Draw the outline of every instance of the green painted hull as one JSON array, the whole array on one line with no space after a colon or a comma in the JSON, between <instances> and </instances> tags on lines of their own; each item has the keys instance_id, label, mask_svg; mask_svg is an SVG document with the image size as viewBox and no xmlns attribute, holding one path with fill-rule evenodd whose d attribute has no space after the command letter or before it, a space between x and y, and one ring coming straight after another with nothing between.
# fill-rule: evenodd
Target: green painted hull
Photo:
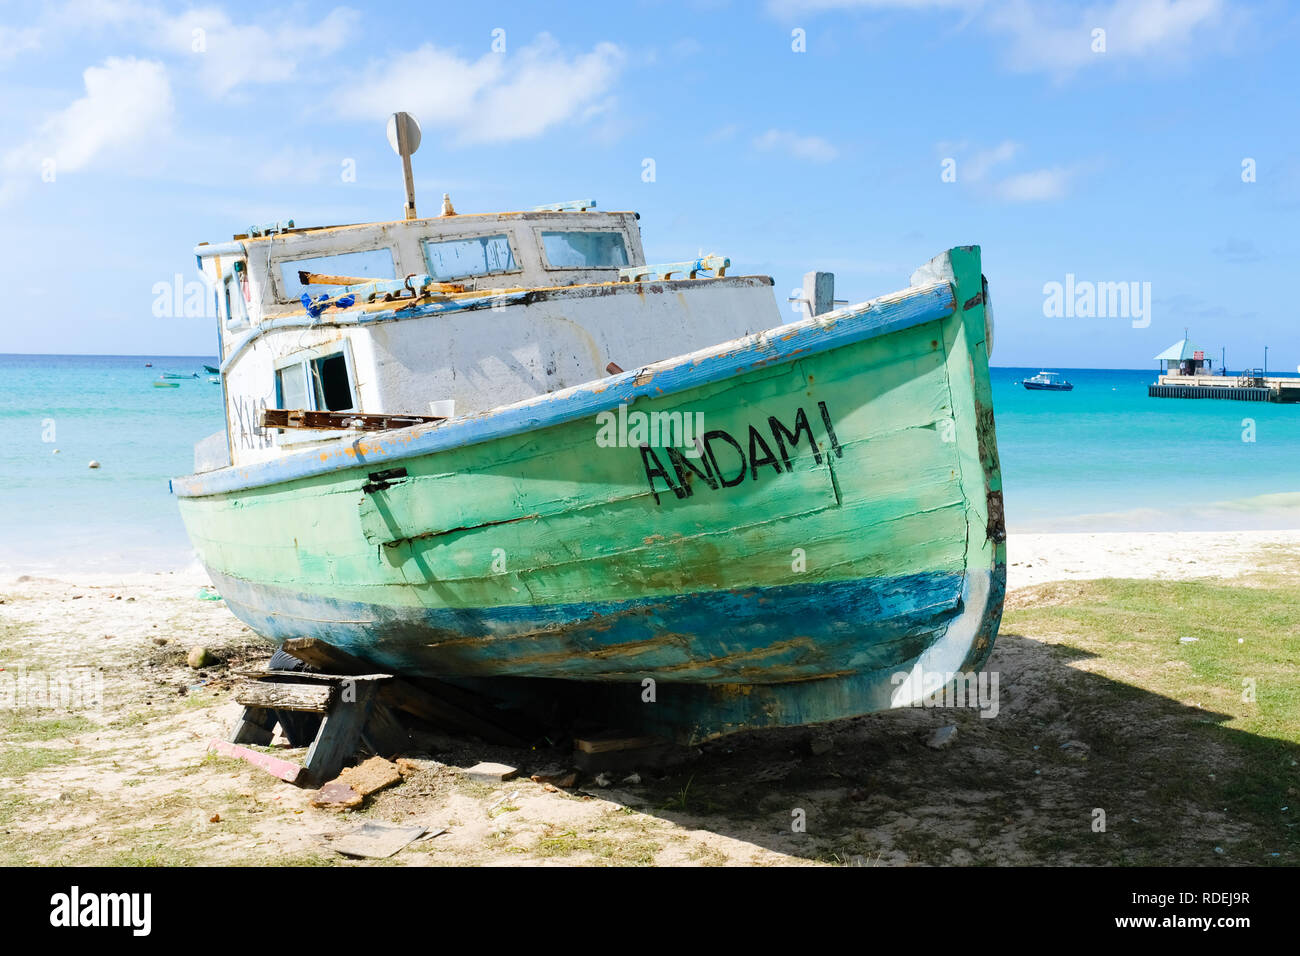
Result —
<instances>
[{"instance_id":1,"label":"green painted hull","mask_svg":"<svg viewBox=\"0 0 1300 956\"><path fill-rule=\"evenodd\" d=\"M922 674L970 671L988 656L1000 616L1005 575L1000 483L989 386L985 305L978 248L955 249L940 262L948 282L762 336L543 399L511 414L524 423L498 427L508 416L494 411L465 424L463 440L448 425L402 430L269 465L177 479L181 512L197 552L234 612L269 639L318 636L375 663L401 672L513 687L554 679L597 683L623 721L690 741L750 727L822 721L915 702ZM701 423L703 456L686 455L670 441L635 433L640 413L677 412ZM657 683L656 705L639 706L647 678Z\"/></svg>"}]
</instances>

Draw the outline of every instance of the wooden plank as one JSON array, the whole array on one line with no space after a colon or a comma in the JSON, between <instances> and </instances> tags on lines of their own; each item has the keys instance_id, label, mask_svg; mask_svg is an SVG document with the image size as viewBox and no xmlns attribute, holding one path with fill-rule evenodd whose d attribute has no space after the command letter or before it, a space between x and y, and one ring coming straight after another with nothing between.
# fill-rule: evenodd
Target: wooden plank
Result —
<instances>
[{"instance_id":1,"label":"wooden plank","mask_svg":"<svg viewBox=\"0 0 1300 956\"><path fill-rule=\"evenodd\" d=\"M366 662L318 638L291 638L283 642L282 649L292 656L315 668L324 675L345 675L370 673L373 669Z\"/></svg>"},{"instance_id":2,"label":"wooden plank","mask_svg":"<svg viewBox=\"0 0 1300 956\"><path fill-rule=\"evenodd\" d=\"M304 773L304 767L274 756L258 752L243 746L213 738L209 744L209 749L223 755L240 759L260 768L289 783L299 783Z\"/></svg>"},{"instance_id":3,"label":"wooden plank","mask_svg":"<svg viewBox=\"0 0 1300 956\"><path fill-rule=\"evenodd\" d=\"M353 429L378 431L408 427L413 425L443 421L446 417L414 414L369 414L268 408L261 411L261 427L327 430Z\"/></svg>"},{"instance_id":4,"label":"wooden plank","mask_svg":"<svg viewBox=\"0 0 1300 956\"><path fill-rule=\"evenodd\" d=\"M286 710L325 713L336 696L336 688L328 684L312 683L296 683L277 681L249 681L237 686L234 697L237 702L246 706L272 710Z\"/></svg>"},{"instance_id":5,"label":"wooden plank","mask_svg":"<svg viewBox=\"0 0 1300 956\"><path fill-rule=\"evenodd\" d=\"M298 271L299 282L303 285L326 285L350 287L354 287L358 290L374 285L379 281L373 278L357 277L312 273L305 271ZM450 283L431 281L422 284L421 288L426 291L444 293L461 293L465 291L465 286L461 283Z\"/></svg>"},{"instance_id":6,"label":"wooden plank","mask_svg":"<svg viewBox=\"0 0 1300 956\"><path fill-rule=\"evenodd\" d=\"M661 738L650 736L632 736L622 735L615 732L590 736L586 738L578 738L574 740L575 748L585 753L592 754L644 748L660 745L664 742Z\"/></svg>"},{"instance_id":7,"label":"wooden plank","mask_svg":"<svg viewBox=\"0 0 1300 956\"><path fill-rule=\"evenodd\" d=\"M374 699L377 685L371 682L360 682L355 685L354 700L345 695L336 699L322 721L316 738L309 749L305 762L307 780L318 786L336 777L347 761L356 751Z\"/></svg>"}]
</instances>

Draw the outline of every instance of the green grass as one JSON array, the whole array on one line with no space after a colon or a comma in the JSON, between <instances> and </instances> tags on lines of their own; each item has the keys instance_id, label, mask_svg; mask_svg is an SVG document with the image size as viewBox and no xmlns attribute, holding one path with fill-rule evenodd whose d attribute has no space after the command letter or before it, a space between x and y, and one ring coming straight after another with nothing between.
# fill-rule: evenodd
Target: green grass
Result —
<instances>
[{"instance_id":1,"label":"green grass","mask_svg":"<svg viewBox=\"0 0 1300 956\"><path fill-rule=\"evenodd\" d=\"M573 830L560 831L552 828L537 840L531 849L532 854L541 858L560 858L578 855L594 857L594 862L606 865L652 865L662 845L641 831L634 835L626 830L611 831L602 826L580 833ZM573 862L584 862L580 859Z\"/></svg>"},{"instance_id":2,"label":"green grass","mask_svg":"<svg viewBox=\"0 0 1300 956\"><path fill-rule=\"evenodd\" d=\"M1207 580L1184 582L1105 580L1068 585L1047 585L1016 596L1019 607L1006 613L1001 632L1049 641L1056 654L1068 658L1078 676L1063 693L1082 714L1080 737L1090 744L1098 805L1142 806L1142 812L1126 811L1110 824L1124 833L1123 847L1105 854L1106 842L1087 832L1058 834L1059 849L1098 862L1168 864L1172 844L1201 840L1213 843L1216 826L1196 821L1197 814L1223 815L1232 830L1246 833L1237 849L1247 863L1295 862L1300 846L1300 816L1300 592L1292 579L1263 576L1230 584Z\"/></svg>"},{"instance_id":3,"label":"green grass","mask_svg":"<svg viewBox=\"0 0 1300 956\"><path fill-rule=\"evenodd\" d=\"M71 762L78 756L78 751L73 748L61 749L38 748L23 746L5 746L0 752L0 778L17 778L34 771Z\"/></svg>"}]
</instances>

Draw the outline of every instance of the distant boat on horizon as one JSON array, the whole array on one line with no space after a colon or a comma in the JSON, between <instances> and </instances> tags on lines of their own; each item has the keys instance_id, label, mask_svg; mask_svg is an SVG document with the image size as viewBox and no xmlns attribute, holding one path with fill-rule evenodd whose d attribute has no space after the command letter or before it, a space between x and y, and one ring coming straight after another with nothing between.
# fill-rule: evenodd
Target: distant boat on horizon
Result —
<instances>
[{"instance_id":1,"label":"distant boat on horizon","mask_svg":"<svg viewBox=\"0 0 1300 956\"><path fill-rule=\"evenodd\" d=\"M1040 371L1037 375L1026 379L1021 383L1026 389L1031 390L1070 391L1074 388L1070 382L1062 379L1059 373L1053 372Z\"/></svg>"}]
</instances>

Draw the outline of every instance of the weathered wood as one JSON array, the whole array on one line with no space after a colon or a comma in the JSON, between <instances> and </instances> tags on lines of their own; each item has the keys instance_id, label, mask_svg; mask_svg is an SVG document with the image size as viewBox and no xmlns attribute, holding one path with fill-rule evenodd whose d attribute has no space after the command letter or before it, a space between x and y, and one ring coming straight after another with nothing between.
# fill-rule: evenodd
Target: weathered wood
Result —
<instances>
[{"instance_id":1,"label":"weathered wood","mask_svg":"<svg viewBox=\"0 0 1300 956\"><path fill-rule=\"evenodd\" d=\"M352 694L342 694L334 702L324 717L316 738L309 750L305 760L307 780L318 786L336 777L346 762L356 751L374 699L377 683L364 681L355 683Z\"/></svg>"},{"instance_id":2,"label":"weathered wood","mask_svg":"<svg viewBox=\"0 0 1300 956\"><path fill-rule=\"evenodd\" d=\"M341 286L356 290L367 289L379 282L390 282L394 280L377 280L373 278L321 274L304 271L298 271L299 282L303 285L324 285ZM427 292L446 293L460 293L465 291L465 284L430 281L422 284L420 288Z\"/></svg>"},{"instance_id":3,"label":"weathered wood","mask_svg":"<svg viewBox=\"0 0 1300 956\"><path fill-rule=\"evenodd\" d=\"M413 414L368 414L322 411L275 409L268 408L261 411L261 427L276 428L292 428L326 430L353 429L377 431L408 427L412 425L442 421L445 417Z\"/></svg>"},{"instance_id":4,"label":"weathered wood","mask_svg":"<svg viewBox=\"0 0 1300 956\"><path fill-rule=\"evenodd\" d=\"M802 286L803 296L811 315L816 316L832 311L834 307L834 274L829 272L812 271L804 274Z\"/></svg>"},{"instance_id":5,"label":"weathered wood","mask_svg":"<svg viewBox=\"0 0 1300 956\"><path fill-rule=\"evenodd\" d=\"M286 710L325 713L335 697L335 687L328 684L263 680L245 682L237 687L234 696L236 701L248 707L262 708L268 710Z\"/></svg>"},{"instance_id":6,"label":"weathered wood","mask_svg":"<svg viewBox=\"0 0 1300 956\"><path fill-rule=\"evenodd\" d=\"M273 738L273 725L270 714L266 710L256 707L246 707L241 716L236 722L230 736L230 743L263 746L270 744Z\"/></svg>"},{"instance_id":7,"label":"weathered wood","mask_svg":"<svg viewBox=\"0 0 1300 956\"><path fill-rule=\"evenodd\" d=\"M585 753L592 754L637 749L660 745L664 742L660 737L642 735L638 736L621 735L616 733L597 734L586 738L577 738L574 742L576 749Z\"/></svg>"},{"instance_id":8,"label":"weathered wood","mask_svg":"<svg viewBox=\"0 0 1300 956\"><path fill-rule=\"evenodd\" d=\"M699 271L713 271L717 277L723 277L730 266L730 258L714 255L707 255L697 259L678 262L642 265L623 267L619 269L619 281L669 280L675 274L684 274L691 279L695 279Z\"/></svg>"},{"instance_id":9,"label":"weathered wood","mask_svg":"<svg viewBox=\"0 0 1300 956\"><path fill-rule=\"evenodd\" d=\"M382 685L379 691L379 701L386 705L437 725L473 734L486 741L509 746L518 746L524 743L522 739L480 713L481 703L467 692L432 680L422 681L431 691L404 679L396 677ZM355 673L370 670L370 664L317 638L296 638L285 641L283 645L285 652L326 673Z\"/></svg>"},{"instance_id":10,"label":"weathered wood","mask_svg":"<svg viewBox=\"0 0 1300 956\"><path fill-rule=\"evenodd\" d=\"M223 755L243 760L266 771L287 782L297 784L304 778L304 767L277 757L252 750L246 747L214 738L209 742L209 749Z\"/></svg>"},{"instance_id":11,"label":"weathered wood","mask_svg":"<svg viewBox=\"0 0 1300 956\"><path fill-rule=\"evenodd\" d=\"M362 732L362 740L374 753L381 756L392 757L401 753L408 748L410 740L408 731L389 706L383 703L377 702L372 705L369 717Z\"/></svg>"}]
</instances>

